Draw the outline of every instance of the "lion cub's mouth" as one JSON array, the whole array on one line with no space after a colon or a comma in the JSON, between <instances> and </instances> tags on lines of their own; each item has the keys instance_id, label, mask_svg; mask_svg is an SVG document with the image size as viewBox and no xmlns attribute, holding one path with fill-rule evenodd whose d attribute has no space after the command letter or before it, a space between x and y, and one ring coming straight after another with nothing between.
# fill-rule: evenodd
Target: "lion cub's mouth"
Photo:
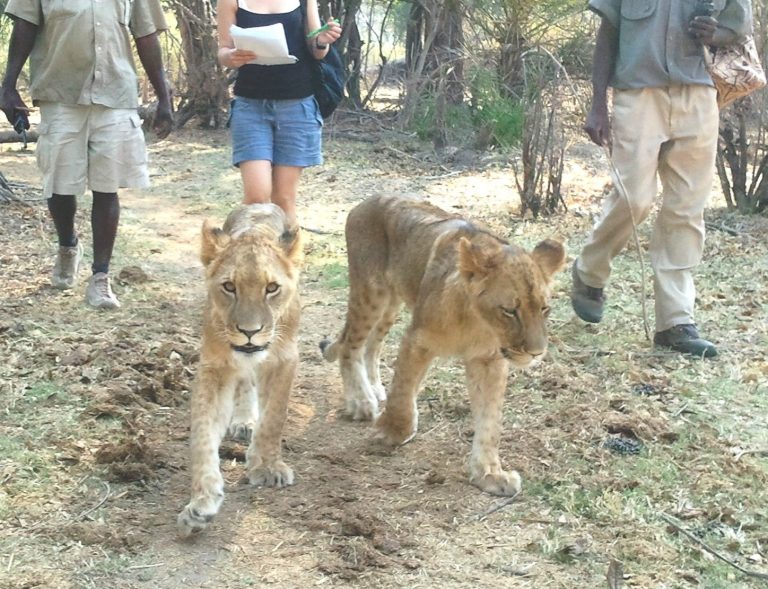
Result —
<instances>
[{"instance_id":1,"label":"lion cub's mouth","mask_svg":"<svg viewBox=\"0 0 768 589\"><path fill-rule=\"evenodd\" d=\"M503 357L514 365L519 368L526 368L539 362L538 359L530 354L507 348L500 348L500 352Z\"/></svg>"},{"instance_id":2,"label":"lion cub's mouth","mask_svg":"<svg viewBox=\"0 0 768 589\"><path fill-rule=\"evenodd\" d=\"M251 354L264 351L269 347L269 343L260 346L249 343L247 344L238 346L232 345L231 348L237 352L239 352L247 354Z\"/></svg>"}]
</instances>

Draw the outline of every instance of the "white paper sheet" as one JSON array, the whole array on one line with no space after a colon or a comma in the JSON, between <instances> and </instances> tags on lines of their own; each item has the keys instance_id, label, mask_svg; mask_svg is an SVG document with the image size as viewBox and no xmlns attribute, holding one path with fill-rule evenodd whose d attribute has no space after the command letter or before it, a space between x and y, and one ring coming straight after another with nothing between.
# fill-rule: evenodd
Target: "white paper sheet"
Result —
<instances>
[{"instance_id":1,"label":"white paper sheet","mask_svg":"<svg viewBox=\"0 0 768 589\"><path fill-rule=\"evenodd\" d=\"M257 58L249 63L263 65L270 65L291 64L297 62L298 58L289 54L283 25L279 23L272 25L260 27L243 28L232 25L229 30L236 48L250 50L257 54Z\"/></svg>"}]
</instances>

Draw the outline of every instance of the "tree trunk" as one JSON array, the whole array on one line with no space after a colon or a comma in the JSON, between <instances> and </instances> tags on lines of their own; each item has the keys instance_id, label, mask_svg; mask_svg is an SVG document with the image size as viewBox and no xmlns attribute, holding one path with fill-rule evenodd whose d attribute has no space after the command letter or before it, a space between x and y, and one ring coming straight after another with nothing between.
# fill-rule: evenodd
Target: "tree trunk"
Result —
<instances>
[{"instance_id":1,"label":"tree trunk","mask_svg":"<svg viewBox=\"0 0 768 589\"><path fill-rule=\"evenodd\" d=\"M458 0L448 0L439 8L440 12L437 33L431 52L431 57L428 61L428 71L440 70L438 86L445 92L445 98L447 102L454 105L461 104L464 99L465 88L464 83L464 57L463 14Z\"/></svg>"},{"instance_id":2,"label":"tree trunk","mask_svg":"<svg viewBox=\"0 0 768 589\"><path fill-rule=\"evenodd\" d=\"M177 20L182 43L182 50L185 68L185 87L177 90L181 99L178 106L177 125L182 126L192 118L197 118L202 128L219 128L224 123L229 99L226 75L217 58L218 45L215 35L215 13L210 0L173 0L172 4Z\"/></svg>"}]
</instances>

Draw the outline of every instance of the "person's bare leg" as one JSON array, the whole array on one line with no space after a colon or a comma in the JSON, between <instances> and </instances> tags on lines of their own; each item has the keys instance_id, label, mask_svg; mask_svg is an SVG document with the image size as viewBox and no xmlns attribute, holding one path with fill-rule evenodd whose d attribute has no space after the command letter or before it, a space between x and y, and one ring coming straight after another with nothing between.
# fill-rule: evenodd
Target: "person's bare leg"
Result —
<instances>
[{"instance_id":1,"label":"person's bare leg","mask_svg":"<svg viewBox=\"0 0 768 589\"><path fill-rule=\"evenodd\" d=\"M93 237L93 248L94 256L92 268L93 273L108 273L116 238L120 215L120 207L117 193L104 193L94 191L91 216L91 221Z\"/></svg>"},{"instance_id":2,"label":"person's bare leg","mask_svg":"<svg viewBox=\"0 0 768 589\"><path fill-rule=\"evenodd\" d=\"M266 203L272 202L271 197L273 188L272 171L272 165L270 161L266 160L253 160L249 161L241 162L239 167L243 184L243 204Z\"/></svg>"},{"instance_id":3,"label":"person's bare leg","mask_svg":"<svg viewBox=\"0 0 768 589\"><path fill-rule=\"evenodd\" d=\"M78 241L74 225L77 204L75 195L62 195L54 194L47 201L50 214L57 232L58 242L58 248L51 280L53 287L60 289L68 289L73 287L76 281L78 269L82 255L82 246Z\"/></svg>"},{"instance_id":4,"label":"person's bare leg","mask_svg":"<svg viewBox=\"0 0 768 589\"><path fill-rule=\"evenodd\" d=\"M92 267L92 275L86 288L86 301L90 306L101 309L115 309L122 306L112 290L108 275L110 263L116 238L120 214L120 207L117 193L108 193L93 191L93 200L91 217L94 257Z\"/></svg>"},{"instance_id":5,"label":"person's bare leg","mask_svg":"<svg viewBox=\"0 0 768 589\"><path fill-rule=\"evenodd\" d=\"M282 208L291 224L297 223L296 210L296 203L299 181L303 168L299 167L285 166L274 166L272 173L272 190L271 201Z\"/></svg>"},{"instance_id":6,"label":"person's bare leg","mask_svg":"<svg viewBox=\"0 0 768 589\"><path fill-rule=\"evenodd\" d=\"M77 238L74 227L74 222L77 206L76 197L73 195L65 195L53 194L47 201L49 211L57 232L58 240L60 246L71 247L75 246L77 242Z\"/></svg>"}]
</instances>

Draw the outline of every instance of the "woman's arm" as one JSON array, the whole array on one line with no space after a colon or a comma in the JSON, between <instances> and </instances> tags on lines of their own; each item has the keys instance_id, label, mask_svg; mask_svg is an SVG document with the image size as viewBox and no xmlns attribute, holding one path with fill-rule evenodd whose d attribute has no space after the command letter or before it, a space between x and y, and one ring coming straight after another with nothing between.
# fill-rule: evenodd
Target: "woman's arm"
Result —
<instances>
[{"instance_id":1,"label":"woman's arm","mask_svg":"<svg viewBox=\"0 0 768 589\"><path fill-rule=\"evenodd\" d=\"M225 67L233 68L237 68L251 61L257 57L255 53L247 50L235 49L234 44L230 32L230 27L235 24L237 9L238 9L237 0L219 0L217 7L217 20L218 42L219 47L217 56L220 64Z\"/></svg>"},{"instance_id":2,"label":"woman's arm","mask_svg":"<svg viewBox=\"0 0 768 589\"><path fill-rule=\"evenodd\" d=\"M317 59L321 59L327 54L330 44L334 43L341 36L342 30L341 26L334 21L332 17L328 21L328 29L311 38L307 38L307 45L313 56ZM316 30L322 26L318 10L317 0L306 0L305 35Z\"/></svg>"}]
</instances>

